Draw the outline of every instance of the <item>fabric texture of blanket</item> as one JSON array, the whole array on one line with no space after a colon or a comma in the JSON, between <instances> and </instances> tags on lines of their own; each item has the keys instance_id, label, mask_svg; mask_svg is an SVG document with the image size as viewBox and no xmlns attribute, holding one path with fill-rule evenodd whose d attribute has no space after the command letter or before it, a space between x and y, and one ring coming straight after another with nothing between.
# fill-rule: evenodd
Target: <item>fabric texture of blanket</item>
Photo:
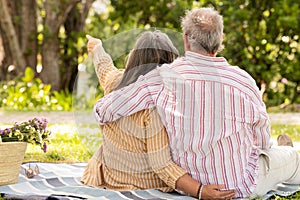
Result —
<instances>
[{"instance_id":1,"label":"fabric texture of blanket","mask_svg":"<svg viewBox=\"0 0 300 200\"><path fill-rule=\"evenodd\" d=\"M38 200L47 199L49 200L54 199L66 200L71 199L92 199L107 200L111 199L116 200L126 200L130 199L137 200L193 200L194 198L182 195L175 192L169 193L164 193L158 190L152 189L145 190L123 191L121 192L99 188L91 187L82 184L80 181L82 174L87 163L64 164L42 163L36 162L38 163L26 163L22 164L20 171L19 179L18 183L4 186L0 186L0 192L1 196L7 199L34 199ZM300 190L300 185L293 185L279 184L276 190L270 192L261 199L268 199L275 194L282 196L289 196ZM29 165L31 169L37 165L40 173L31 178L27 178L25 174L25 169L28 169Z\"/></svg>"}]
</instances>

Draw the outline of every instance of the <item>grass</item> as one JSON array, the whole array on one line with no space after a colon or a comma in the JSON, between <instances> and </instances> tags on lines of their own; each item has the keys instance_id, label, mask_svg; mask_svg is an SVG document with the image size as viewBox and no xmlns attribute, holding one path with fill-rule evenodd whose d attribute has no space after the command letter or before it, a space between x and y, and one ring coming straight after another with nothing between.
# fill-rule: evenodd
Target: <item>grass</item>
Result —
<instances>
[{"instance_id":1,"label":"grass","mask_svg":"<svg viewBox=\"0 0 300 200\"><path fill-rule=\"evenodd\" d=\"M293 141L295 141L300 142L300 125L295 125L277 124L272 124L271 129L271 133L272 137L276 138L279 134L285 133L289 135Z\"/></svg>"},{"instance_id":2,"label":"grass","mask_svg":"<svg viewBox=\"0 0 300 200\"><path fill-rule=\"evenodd\" d=\"M56 124L56 125L48 126L52 133L51 139L51 143L48 145L47 152L43 153L39 147L28 144L24 160L24 162L38 161L39 162L51 162L62 163L87 162L92 156L102 142L102 136L98 127L94 125L87 125L79 127L79 128L72 124L67 125L63 124Z\"/></svg>"}]
</instances>

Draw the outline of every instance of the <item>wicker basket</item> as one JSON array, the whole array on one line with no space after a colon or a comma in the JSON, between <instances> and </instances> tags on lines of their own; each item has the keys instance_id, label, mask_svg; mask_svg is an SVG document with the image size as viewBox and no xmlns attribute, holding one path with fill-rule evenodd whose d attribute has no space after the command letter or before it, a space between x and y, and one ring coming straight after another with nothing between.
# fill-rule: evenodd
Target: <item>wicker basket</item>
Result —
<instances>
[{"instance_id":1,"label":"wicker basket","mask_svg":"<svg viewBox=\"0 0 300 200\"><path fill-rule=\"evenodd\" d=\"M20 172L20 168L21 164L23 161L27 145L27 143L23 142L0 142L0 186L3 185L13 184L18 182L18 177Z\"/></svg>"}]
</instances>

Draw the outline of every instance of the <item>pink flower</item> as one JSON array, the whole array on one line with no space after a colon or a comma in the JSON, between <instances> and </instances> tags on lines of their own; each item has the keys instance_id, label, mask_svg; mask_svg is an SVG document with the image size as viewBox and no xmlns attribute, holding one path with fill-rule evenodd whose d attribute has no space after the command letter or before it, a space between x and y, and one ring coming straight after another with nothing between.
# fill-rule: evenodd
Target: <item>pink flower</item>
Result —
<instances>
[{"instance_id":1,"label":"pink flower","mask_svg":"<svg viewBox=\"0 0 300 200\"><path fill-rule=\"evenodd\" d=\"M282 78L281 81L281 83L287 84L288 82L289 81L285 78Z\"/></svg>"}]
</instances>

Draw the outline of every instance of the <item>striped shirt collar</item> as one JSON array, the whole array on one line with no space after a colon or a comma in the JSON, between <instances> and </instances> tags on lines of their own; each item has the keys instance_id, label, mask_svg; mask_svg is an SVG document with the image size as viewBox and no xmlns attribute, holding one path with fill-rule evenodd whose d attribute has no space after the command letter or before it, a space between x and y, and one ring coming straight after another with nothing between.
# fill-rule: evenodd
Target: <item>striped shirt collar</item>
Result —
<instances>
[{"instance_id":1,"label":"striped shirt collar","mask_svg":"<svg viewBox=\"0 0 300 200\"><path fill-rule=\"evenodd\" d=\"M196 63L200 62L204 60L204 61L217 62L221 62L227 65L227 60L223 57L217 57L205 56L205 55L190 51L186 51L185 53L185 57L186 59Z\"/></svg>"}]
</instances>

